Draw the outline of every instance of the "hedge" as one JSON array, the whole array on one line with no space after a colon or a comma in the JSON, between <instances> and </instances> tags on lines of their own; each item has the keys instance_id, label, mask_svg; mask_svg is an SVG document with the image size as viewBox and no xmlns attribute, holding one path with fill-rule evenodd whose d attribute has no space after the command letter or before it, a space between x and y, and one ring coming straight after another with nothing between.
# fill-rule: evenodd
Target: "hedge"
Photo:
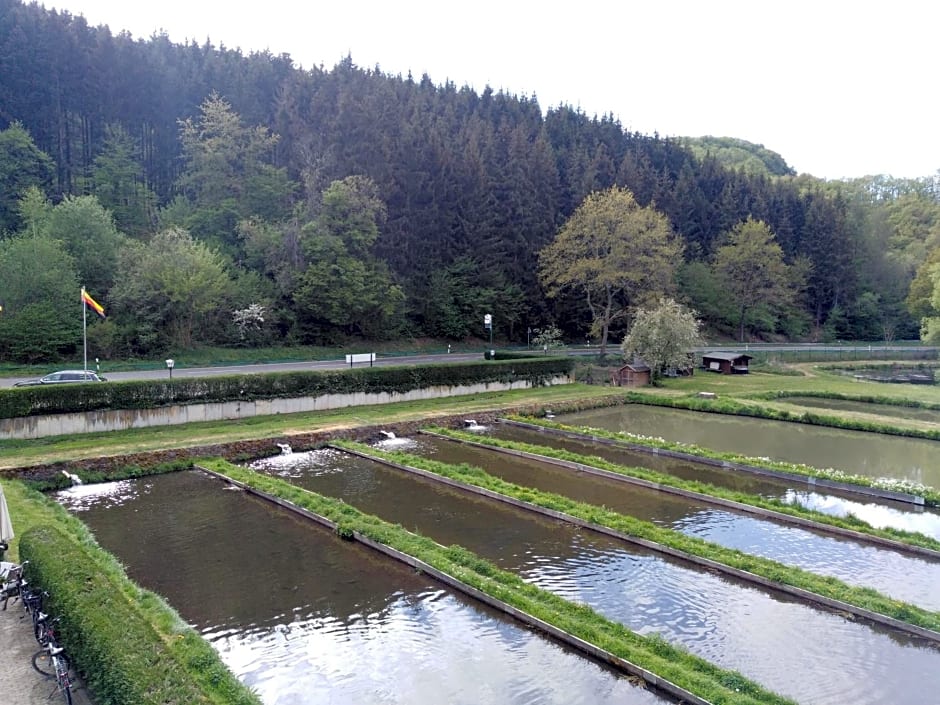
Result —
<instances>
[{"instance_id":1,"label":"hedge","mask_svg":"<svg viewBox=\"0 0 940 705\"><path fill-rule=\"evenodd\" d=\"M368 367L339 370L257 374L71 385L33 386L0 390L0 418L8 418L114 409L144 409L198 403L217 403L263 399L291 398L349 393L402 393L424 388L498 382L507 383L527 380L534 386L543 386L553 377L570 374L574 364L571 358L556 357L467 363L451 363L423 366Z\"/></svg>"},{"instance_id":2,"label":"hedge","mask_svg":"<svg viewBox=\"0 0 940 705\"><path fill-rule=\"evenodd\" d=\"M62 644L85 681L97 705L261 705L261 700L230 672L213 648L193 630L155 594L142 590L129 580L113 557L89 541L83 541L55 525L45 524L28 529L20 538L20 558L29 561L30 581L50 593L47 603L49 611L60 618L59 631Z\"/></svg>"}]
</instances>

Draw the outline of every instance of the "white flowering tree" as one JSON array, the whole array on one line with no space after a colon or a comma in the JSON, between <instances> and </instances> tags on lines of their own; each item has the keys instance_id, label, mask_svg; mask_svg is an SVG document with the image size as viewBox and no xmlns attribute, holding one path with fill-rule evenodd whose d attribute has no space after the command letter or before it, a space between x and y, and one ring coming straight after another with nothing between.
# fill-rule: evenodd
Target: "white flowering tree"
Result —
<instances>
[{"instance_id":1,"label":"white flowering tree","mask_svg":"<svg viewBox=\"0 0 940 705\"><path fill-rule=\"evenodd\" d=\"M621 346L625 360L642 359L651 369L653 378L660 378L665 370L689 367L689 355L693 348L701 344L700 322L696 317L695 312L670 298L663 298L655 308L641 308L637 311L633 325Z\"/></svg>"},{"instance_id":2,"label":"white flowering tree","mask_svg":"<svg viewBox=\"0 0 940 705\"><path fill-rule=\"evenodd\" d=\"M540 348L547 352L550 349L556 349L565 347L561 337L562 335L560 329L553 324L541 329L534 329L535 336L532 340L533 345L536 349Z\"/></svg>"},{"instance_id":3,"label":"white flowering tree","mask_svg":"<svg viewBox=\"0 0 940 705\"><path fill-rule=\"evenodd\" d=\"M263 328L265 309L263 305L256 303L252 303L247 308L233 311L233 320L239 331L240 340L247 343L258 339Z\"/></svg>"}]
</instances>

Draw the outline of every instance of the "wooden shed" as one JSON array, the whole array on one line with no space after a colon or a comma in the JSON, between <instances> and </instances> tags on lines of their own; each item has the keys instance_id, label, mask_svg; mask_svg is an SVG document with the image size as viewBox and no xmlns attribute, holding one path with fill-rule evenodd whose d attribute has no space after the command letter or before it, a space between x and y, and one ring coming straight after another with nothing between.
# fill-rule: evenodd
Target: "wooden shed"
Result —
<instances>
[{"instance_id":1,"label":"wooden shed","mask_svg":"<svg viewBox=\"0 0 940 705\"><path fill-rule=\"evenodd\" d=\"M702 365L704 369L725 374L747 374L749 370L749 362L752 356L735 352L719 352L703 353Z\"/></svg>"},{"instance_id":2,"label":"wooden shed","mask_svg":"<svg viewBox=\"0 0 940 705\"><path fill-rule=\"evenodd\" d=\"M634 362L623 366L611 372L611 384L617 386L638 387L648 385L651 380L651 368L644 363Z\"/></svg>"}]
</instances>

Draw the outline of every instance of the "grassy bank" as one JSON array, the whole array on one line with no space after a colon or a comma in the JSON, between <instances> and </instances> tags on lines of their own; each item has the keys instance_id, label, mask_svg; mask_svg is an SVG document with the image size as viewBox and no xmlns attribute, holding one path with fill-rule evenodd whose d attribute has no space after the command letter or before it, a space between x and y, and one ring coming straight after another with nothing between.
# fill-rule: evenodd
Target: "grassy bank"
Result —
<instances>
[{"instance_id":1,"label":"grassy bank","mask_svg":"<svg viewBox=\"0 0 940 705\"><path fill-rule=\"evenodd\" d=\"M101 548L85 525L48 498L16 481L5 481L4 488L16 533L11 554L16 560L30 560L28 575L31 583L49 592L44 608L60 618L58 636L97 702L118 705L260 705L261 701L230 672L213 649L160 596L140 588L128 578L118 560Z\"/></svg>"}]
</instances>

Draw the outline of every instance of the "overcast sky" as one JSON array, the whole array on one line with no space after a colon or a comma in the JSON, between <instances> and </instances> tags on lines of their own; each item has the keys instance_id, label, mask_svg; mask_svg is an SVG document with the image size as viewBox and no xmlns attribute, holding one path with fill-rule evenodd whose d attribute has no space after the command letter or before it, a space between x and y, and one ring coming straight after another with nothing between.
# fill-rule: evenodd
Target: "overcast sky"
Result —
<instances>
[{"instance_id":1,"label":"overcast sky","mask_svg":"<svg viewBox=\"0 0 940 705\"><path fill-rule=\"evenodd\" d=\"M830 179L879 174L907 177L933 176L940 167L940 93L938 89L940 5L932 0L898 0L877 4L868 0L791 0L771 3L758 0L632 0L558 3L550 0L480 0L459 4L419 0L339 1L268 0L248 3L229 0L45 0L41 3L143 39L164 30L175 43L193 39L243 50L290 54L298 66L331 68L349 53L356 65L393 74L429 75L436 85L448 80L480 90L487 85L517 95L536 96L543 110L563 103L580 108L589 115L614 114L627 130L666 136L731 136L757 143L779 153L795 170Z\"/></svg>"}]
</instances>

